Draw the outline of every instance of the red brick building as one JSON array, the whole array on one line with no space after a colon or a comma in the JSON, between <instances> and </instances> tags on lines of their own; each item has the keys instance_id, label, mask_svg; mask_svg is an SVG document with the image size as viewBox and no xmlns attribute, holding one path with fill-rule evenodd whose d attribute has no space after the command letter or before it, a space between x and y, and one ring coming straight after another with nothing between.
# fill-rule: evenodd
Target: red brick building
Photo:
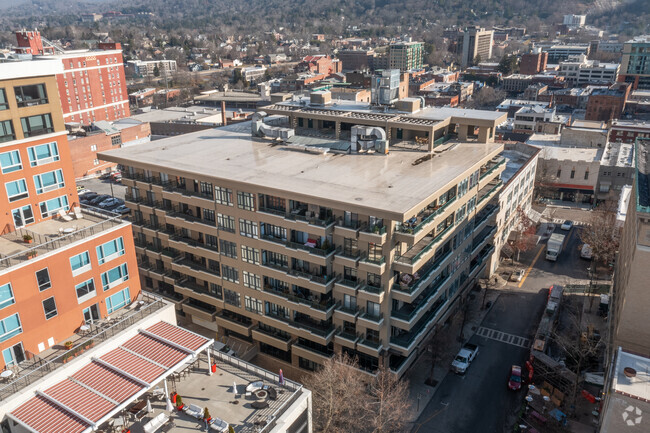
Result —
<instances>
[{"instance_id":1,"label":"red brick building","mask_svg":"<svg viewBox=\"0 0 650 433\"><path fill-rule=\"evenodd\" d=\"M129 106L121 47L120 43L100 43L97 50L86 50L64 51L56 48L41 37L40 32L36 31L19 31L15 33L18 45L16 52L34 55L36 59L47 58L55 58L61 61L64 71L56 76L63 114L65 123L79 123L87 125L95 121L104 120L111 121L131 116ZM47 46L42 45L45 40Z\"/></svg>"},{"instance_id":2,"label":"red brick building","mask_svg":"<svg viewBox=\"0 0 650 433\"><path fill-rule=\"evenodd\" d=\"M633 144L637 138L650 138L650 122L646 121L613 120L611 124L608 141L613 142L619 142Z\"/></svg>"},{"instance_id":3,"label":"red brick building","mask_svg":"<svg viewBox=\"0 0 650 433\"><path fill-rule=\"evenodd\" d=\"M338 59L334 59L327 55L314 55L304 57L302 61L296 66L296 71L306 71L317 74L323 74L330 75L336 73L340 73L342 70L342 63Z\"/></svg>"},{"instance_id":4,"label":"red brick building","mask_svg":"<svg viewBox=\"0 0 650 433\"><path fill-rule=\"evenodd\" d=\"M548 58L548 53L540 51L536 53L530 53L522 55L519 67L519 73L525 75L534 75L544 71L546 69Z\"/></svg>"},{"instance_id":5,"label":"red brick building","mask_svg":"<svg viewBox=\"0 0 650 433\"><path fill-rule=\"evenodd\" d=\"M617 83L606 89L597 89L592 92L587 103L585 120L608 121L619 118L623 112L628 97L631 89L631 84Z\"/></svg>"}]
</instances>

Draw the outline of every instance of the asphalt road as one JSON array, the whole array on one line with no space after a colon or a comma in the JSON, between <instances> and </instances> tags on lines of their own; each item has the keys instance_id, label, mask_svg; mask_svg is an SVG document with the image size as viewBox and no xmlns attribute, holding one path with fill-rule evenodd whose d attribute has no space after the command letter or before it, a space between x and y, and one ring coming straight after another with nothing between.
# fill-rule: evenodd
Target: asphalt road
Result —
<instances>
[{"instance_id":1,"label":"asphalt road","mask_svg":"<svg viewBox=\"0 0 650 433\"><path fill-rule=\"evenodd\" d=\"M88 179L77 181L77 185L81 185L90 190L95 192L99 194L105 194L112 195L118 198L124 199L126 191L126 187L120 183L112 182L108 180L101 180L97 178Z\"/></svg>"},{"instance_id":2,"label":"asphalt road","mask_svg":"<svg viewBox=\"0 0 650 433\"><path fill-rule=\"evenodd\" d=\"M513 392L506 388L511 365L515 364L522 365L528 356L533 336L544 308L549 286L553 284L566 284L574 279L587 279L589 262L581 259L578 249L581 243L577 234L578 228L573 228L569 234L567 243L557 262L551 262L544 259L546 237L536 248L522 255L522 263L533 263L527 270L525 278L521 283L509 283L497 301L468 342L479 345L479 354L464 377L451 372L444 378L435 394L415 424L412 433L502 433L510 430L526 391ZM568 234L557 227L556 232Z\"/></svg>"}]
</instances>

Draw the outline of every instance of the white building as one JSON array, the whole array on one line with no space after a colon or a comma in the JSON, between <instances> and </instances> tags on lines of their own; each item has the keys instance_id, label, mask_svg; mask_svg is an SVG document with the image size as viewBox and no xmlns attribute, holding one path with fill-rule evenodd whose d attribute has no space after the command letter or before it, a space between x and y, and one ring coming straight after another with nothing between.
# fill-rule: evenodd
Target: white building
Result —
<instances>
[{"instance_id":1,"label":"white building","mask_svg":"<svg viewBox=\"0 0 650 433\"><path fill-rule=\"evenodd\" d=\"M157 66L160 77L165 77L165 73L170 77L177 72L177 64L175 60L153 60L149 61L133 60L126 63L128 67L132 68L134 75L144 77L148 76L151 77L155 76L155 71Z\"/></svg>"},{"instance_id":2,"label":"white building","mask_svg":"<svg viewBox=\"0 0 650 433\"><path fill-rule=\"evenodd\" d=\"M563 24L566 26L570 28L579 28L584 26L586 22L586 15L567 14L569 15L564 15Z\"/></svg>"},{"instance_id":3,"label":"white building","mask_svg":"<svg viewBox=\"0 0 650 433\"><path fill-rule=\"evenodd\" d=\"M267 67L248 67L246 68L242 68L241 71L242 76L246 81L251 82L256 82L260 81L264 78Z\"/></svg>"},{"instance_id":4,"label":"white building","mask_svg":"<svg viewBox=\"0 0 650 433\"><path fill-rule=\"evenodd\" d=\"M605 63L594 60L588 60L586 55L582 54L578 56L572 56L568 59L559 63L558 76L565 77L565 81L571 85L595 84L602 83L612 83L616 82L620 68L620 63Z\"/></svg>"}]
</instances>

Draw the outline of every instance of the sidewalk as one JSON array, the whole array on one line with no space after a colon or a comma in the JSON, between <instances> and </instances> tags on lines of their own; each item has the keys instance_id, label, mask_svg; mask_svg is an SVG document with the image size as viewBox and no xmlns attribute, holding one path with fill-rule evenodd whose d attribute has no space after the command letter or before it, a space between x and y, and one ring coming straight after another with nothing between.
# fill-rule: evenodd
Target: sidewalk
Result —
<instances>
[{"instance_id":1,"label":"sidewalk","mask_svg":"<svg viewBox=\"0 0 650 433\"><path fill-rule=\"evenodd\" d=\"M481 309L481 305L485 291L477 292L471 292L469 296L470 302L463 332L463 340L459 342L460 330L463 318L460 312L455 315L448 326L440 329L437 335L427 343L423 343L422 347L445 347L443 351L436 353L426 350L409 370L405 377L409 382L409 400L413 402L408 418L410 424L415 423L433 397L439 385L448 373L451 363L461 346L471 338L482 321L495 303L500 294L499 290L495 290L491 285L485 298L486 305L490 305L489 309ZM434 357L436 358L433 373L433 381L431 386L426 383L430 379ZM500 279L497 288L503 287L506 282Z\"/></svg>"}]
</instances>

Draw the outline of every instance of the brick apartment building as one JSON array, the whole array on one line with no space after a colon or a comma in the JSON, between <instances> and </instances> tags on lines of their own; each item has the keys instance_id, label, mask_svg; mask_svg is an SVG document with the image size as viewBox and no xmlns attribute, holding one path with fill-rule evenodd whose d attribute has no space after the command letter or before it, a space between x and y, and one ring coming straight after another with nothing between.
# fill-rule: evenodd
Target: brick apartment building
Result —
<instances>
[{"instance_id":1,"label":"brick apartment building","mask_svg":"<svg viewBox=\"0 0 650 433\"><path fill-rule=\"evenodd\" d=\"M522 55L519 69L519 73L523 75L534 75L544 71L546 67L548 59L548 53L544 52L537 48L534 52Z\"/></svg>"},{"instance_id":2,"label":"brick apartment building","mask_svg":"<svg viewBox=\"0 0 650 433\"><path fill-rule=\"evenodd\" d=\"M102 120L111 121L130 116L129 106L121 47L120 43L100 43L96 50L84 50L64 51L42 38L38 30L30 31L21 30L16 33L17 45L16 52L20 54L31 54L34 60L51 59L58 59L63 67L62 72L57 74L58 93L63 113L64 123L79 123L87 125L95 121Z\"/></svg>"},{"instance_id":3,"label":"brick apartment building","mask_svg":"<svg viewBox=\"0 0 650 433\"><path fill-rule=\"evenodd\" d=\"M9 62L0 65L0 181L0 206L5 210L0 217L0 368L9 368L24 362L41 362L39 355L56 345L62 345L84 325L89 326L131 303L140 292L140 286L130 224L119 219L79 209L72 163L56 80L65 71L61 62L54 58L50 60Z\"/></svg>"},{"instance_id":4,"label":"brick apartment building","mask_svg":"<svg viewBox=\"0 0 650 433\"><path fill-rule=\"evenodd\" d=\"M296 71L305 71L317 74L325 74L328 76L334 73L340 73L342 70L342 63L339 59L334 59L328 55L312 55L304 57L300 63L296 67Z\"/></svg>"},{"instance_id":5,"label":"brick apartment building","mask_svg":"<svg viewBox=\"0 0 650 433\"><path fill-rule=\"evenodd\" d=\"M623 112L628 97L631 89L631 85L626 83L617 83L608 88L598 89L594 89L591 94L587 103L585 120L589 120L608 121L619 118Z\"/></svg>"}]
</instances>

